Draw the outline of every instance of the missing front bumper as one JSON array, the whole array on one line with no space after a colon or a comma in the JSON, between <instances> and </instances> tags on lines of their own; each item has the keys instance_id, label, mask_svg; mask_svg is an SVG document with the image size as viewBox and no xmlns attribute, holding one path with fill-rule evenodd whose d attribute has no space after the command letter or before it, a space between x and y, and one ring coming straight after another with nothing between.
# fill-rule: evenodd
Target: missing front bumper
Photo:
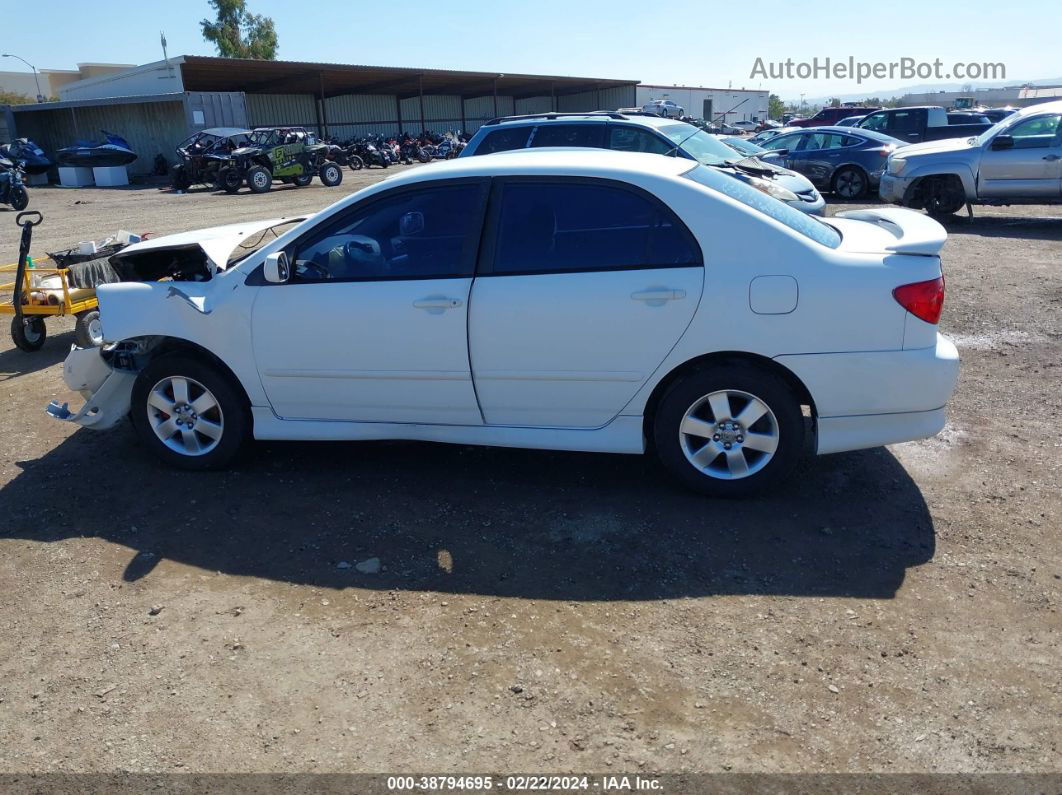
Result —
<instances>
[{"instance_id":1,"label":"missing front bumper","mask_svg":"<svg viewBox=\"0 0 1062 795\"><path fill-rule=\"evenodd\" d=\"M132 389L137 373L113 369L100 357L100 348L81 348L73 347L64 364L64 381L70 389L81 392L86 398L86 403L79 411L71 411L69 404L52 401L44 410L53 418L100 430L111 428L129 413Z\"/></svg>"}]
</instances>

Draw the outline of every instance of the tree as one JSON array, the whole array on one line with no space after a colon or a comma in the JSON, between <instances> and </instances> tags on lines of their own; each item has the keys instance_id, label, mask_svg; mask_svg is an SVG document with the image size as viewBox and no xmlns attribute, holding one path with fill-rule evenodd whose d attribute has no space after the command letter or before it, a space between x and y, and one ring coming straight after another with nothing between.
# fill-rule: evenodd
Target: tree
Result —
<instances>
[{"instance_id":1,"label":"tree","mask_svg":"<svg viewBox=\"0 0 1062 795\"><path fill-rule=\"evenodd\" d=\"M31 97L15 92L0 90L0 105L14 105L29 104L35 102Z\"/></svg>"},{"instance_id":2,"label":"tree","mask_svg":"<svg viewBox=\"0 0 1062 795\"><path fill-rule=\"evenodd\" d=\"M841 106L841 100L838 98L830 98L829 103L830 107L837 108Z\"/></svg>"},{"instance_id":3,"label":"tree","mask_svg":"<svg viewBox=\"0 0 1062 795\"><path fill-rule=\"evenodd\" d=\"M264 60L275 60L278 46L278 39L272 18L253 14L247 10L245 0L209 0L209 4L216 10L216 18L214 22L205 19L200 22L204 39L214 44L220 56L225 57Z\"/></svg>"},{"instance_id":4,"label":"tree","mask_svg":"<svg viewBox=\"0 0 1062 795\"><path fill-rule=\"evenodd\" d=\"M785 106L781 99L775 94L770 94L768 101L768 118L773 119L780 119L785 111Z\"/></svg>"}]
</instances>

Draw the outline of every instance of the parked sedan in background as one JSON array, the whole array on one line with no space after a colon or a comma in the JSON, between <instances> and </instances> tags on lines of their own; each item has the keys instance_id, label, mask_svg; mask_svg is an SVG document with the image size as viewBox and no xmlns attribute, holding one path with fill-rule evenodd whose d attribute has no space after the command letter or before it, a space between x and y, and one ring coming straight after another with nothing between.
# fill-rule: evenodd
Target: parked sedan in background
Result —
<instances>
[{"instance_id":1,"label":"parked sedan in background","mask_svg":"<svg viewBox=\"0 0 1062 795\"><path fill-rule=\"evenodd\" d=\"M651 450L681 483L712 496L740 496L778 484L810 449L822 454L924 438L940 432L959 368L956 346L937 333L944 292L939 255L947 233L932 219L898 208L851 211L824 223L723 173L685 158L613 151L541 149L456 159L378 182L305 219L272 220L159 238L124 249L117 266L125 280L98 289L106 346L71 350L63 370L68 385L88 398L79 412L54 402L48 410L56 418L103 431L129 416L142 444L168 465L197 470L225 467L250 439L325 440L393 439L636 454ZM245 250L254 233L262 248Z\"/></svg>"},{"instance_id":2,"label":"parked sedan in background","mask_svg":"<svg viewBox=\"0 0 1062 795\"><path fill-rule=\"evenodd\" d=\"M680 118L685 115L685 109L674 102L670 100L656 100L647 103L642 106L642 111L666 118Z\"/></svg>"},{"instance_id":3,"label":"parked sedan in background","mask_svg":"<svg viewBox=\"0 0 1062 795\"><path fill-rule=\"evenodd\" d=\"M839 121L835 126L848 127L857 126L860 121L865 118L865 114L863 115L855 115L846 117Z\"/></svg>"},{"instance_id":4,"label":"parked sedan in background","mask_svg":"<svg viewBox=\"0 0 1062 795\"><path fill-rule=\"evenodd\" d=\"M802 129L797 127L781 127L764 130L748 139L752 143L762 146L764 142L784 133L793 132Z\"/></svg>"},{"instance_id":5,"label":"parked sedan in background","mask_svg":"<svg viewBox=\"0 0 1062 795\"><path fill-rule=\"evenodd\" d=\"M755 132L759 130L761 126L759 122L747 120L741 120L730 123L732 126L744 132Z\"/></svg>"},{"instance_id":6,"label":"parked sedan in background","mask_svg":"<svg viewBox=\"0 0 1062 795\"><path fill-rule=\"evenodd\" d=\"M762 145L769 152L762 157L768 162L775 162L805 175L819 190L828 190L845 199L861 198L871 191L876 192L890 154L906 144L886 135L858 128L842 127L820 127L777 136Z\"/></svg>"},{"instance_id":7,"label":"parked sedan in background","mask_svg":"<svg viewBox=\"0 0 1062 795\"><path fill-rule=\"evenodd\" d=\"M775 163L774 167L778 169L775 179L779 184L795 194L800 196L805 200L797 207L803 211L817 215L824 215L825 201L812 183L803 175L791 170L782 168ZM752 143L749 139L736 136L716 136L726 145L740 155L750 158L757 158L767 153L764 148ZM807 197L813 197L810 202Z\"/></svg>"}]
</instances>

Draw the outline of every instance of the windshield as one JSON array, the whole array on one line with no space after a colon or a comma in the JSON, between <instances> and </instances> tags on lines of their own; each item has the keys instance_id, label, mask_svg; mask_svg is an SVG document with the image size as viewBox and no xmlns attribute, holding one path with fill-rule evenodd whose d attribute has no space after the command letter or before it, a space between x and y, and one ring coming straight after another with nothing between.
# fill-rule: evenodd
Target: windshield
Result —
<instances>
[{"instance_id":1,"label":"windshield","mask_svg":"<svg viewBox=\"0 0 1062 795\"><path fill-rule=\"evenodd\" d=\"M276 131L270 130L258 130L251 133L249 137L250 142L254 145L261 146L269 144Z\"/></svg>"},{"instance_id":2,"label":"windshield","mask_svg":"<svg viewBox=\"0 0 1062 795\"><path fill-rule=\"evenodd\" d=\"M1015 121L1017 115L1013 114L1004 118L979 135L969 139L974 141L979 145L984 145L998 133Z\"/></svg>"},{"instance_id":3,"label":"windshield","mask_svg":"<svg viewBox=\"0 0 1062 795\"><path fill-rule=\"evenodd\" d=\"M767 215L798 233L822 245L836 249L841 243L841 235L835 228L816 218L764 193L723 171L702 166L694 168L684 175L705 186L721 193Z\"/></svg>"},{"instance_id":4,"label":"windshield","mask_svg":"<svg viewBox=\"0 0 1062 795\"><path fill-rule=\"evenodd\" d=\"M678 123L661 127L658 130L687 154L702 164L707 165L720 165L739 159L735 157L734 151L718 139L698 128L686 123Z\"/></svg>"}]
</instances>

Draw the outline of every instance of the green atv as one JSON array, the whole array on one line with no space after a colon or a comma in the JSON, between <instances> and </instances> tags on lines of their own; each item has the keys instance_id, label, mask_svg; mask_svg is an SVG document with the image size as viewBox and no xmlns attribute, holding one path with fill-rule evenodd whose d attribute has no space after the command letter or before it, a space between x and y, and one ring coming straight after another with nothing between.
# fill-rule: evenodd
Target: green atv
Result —
<instances>
[{"instance_id":1,"label":"green atv","mask_svg":"<svg viewBox=\"0 0 1062 795\"><path fill-rule=\"evenodd\" d=\"M233 150L218 172L217 185L228 193L236 193L245 181L252 193L263 193L269 190L274 179L297 186L307 186L315 175L325 185L332 188L342 182L342 169L335 163L326 159L329 146L317 142L316 137L301 127L256 128L250 135L248 145Z\"/></svg>"}]
</instances>

